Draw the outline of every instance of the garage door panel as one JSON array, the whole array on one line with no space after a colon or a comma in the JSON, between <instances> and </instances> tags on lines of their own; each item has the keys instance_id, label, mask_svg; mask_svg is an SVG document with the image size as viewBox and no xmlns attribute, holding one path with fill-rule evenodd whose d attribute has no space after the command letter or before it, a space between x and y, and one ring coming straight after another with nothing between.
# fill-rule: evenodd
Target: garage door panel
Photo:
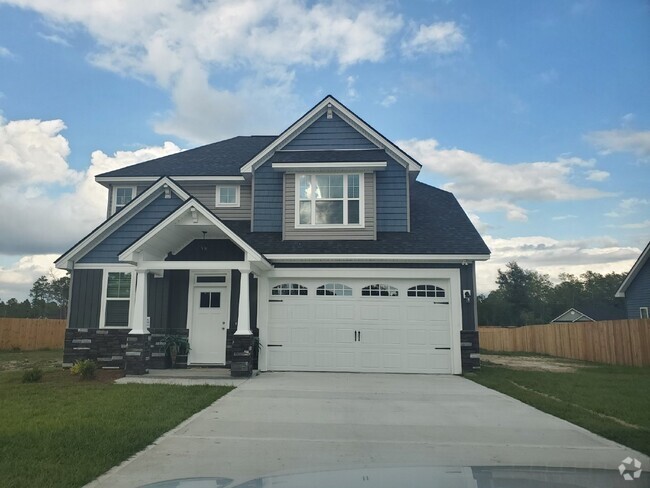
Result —
<instances>
[{"instance_id":1,"label":"garage door panel","mask_svg":"<svg viewBox=\"0 0 650 488\"><path fill-rule=\"evenodd\" d=\"M367 286L367 280L308 280L292 279L291 283L297 283L309 289L307 296L281 296L282 301L269 303L268 343L283 347L268 347L268 367L272 370L388 372L421 373L451 373L451 351L439 348L451 347L450 306L435 301L450 300L448 282L442 280L424 281L447 290L447 296L443 298L408 296L407 289L417 283L407 279L378 280L377 283L397 288L400 293L396 296L360 296L362 286ZM353 289L353 296L315 295L316 288L329 281L343 284Z\"/></svg>"}]
</instances>

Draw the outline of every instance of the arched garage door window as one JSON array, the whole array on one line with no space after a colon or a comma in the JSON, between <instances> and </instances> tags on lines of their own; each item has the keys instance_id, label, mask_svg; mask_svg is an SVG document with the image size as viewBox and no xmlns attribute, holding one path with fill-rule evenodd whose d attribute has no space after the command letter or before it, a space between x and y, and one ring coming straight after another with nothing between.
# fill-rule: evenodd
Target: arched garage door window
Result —
<instances>
[{"instance_id":1,"label":"arched garage door window","mask_svg":"<svg viewBox=\"0 0 650 488\"><path fill-rule=\"evenodd\" d=\"M318 287L316 290L316 296L352 296L352 288L346 285L339 283L328 283Z\"/></svg>"},{"instance_id":2,"label":"arched garage door window","mask_svg":"<svg viewBox=\"0 0 650 488\"><path fill-rule=\"evenodd\" d=\"M415 286L409 288L407 292L407 296L412 297L442 298L446 297L445 296L445 289L433 285L427 284L423 284Z\"/></svg>"},{"instance_id":3,"label":"arched garage door window","mask_svg":"<svg viewBox=\"0 0 650 488\"><path fill-rule=\"evenodd\" d=\"M373 284L362 288L362 292L361 293L362 297L397 297L399 294L398 289L392 286L384 284Z\"/></svg>"},{"instance_id":4,"label":"arched garage door window","mask_svg":"<svg viewBox=\"0 0 650 488\"><path fill-rule=\"evenodd\" d=\"M271 293L274 296L308 296L308 291L307 287L299 284L293 283L283 283L273 287Z\"/></svg>"}]
</instances>

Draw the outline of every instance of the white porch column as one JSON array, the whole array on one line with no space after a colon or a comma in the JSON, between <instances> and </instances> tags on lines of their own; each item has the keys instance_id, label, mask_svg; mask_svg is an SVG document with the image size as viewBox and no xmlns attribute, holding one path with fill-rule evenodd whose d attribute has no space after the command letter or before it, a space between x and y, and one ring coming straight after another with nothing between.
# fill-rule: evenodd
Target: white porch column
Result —
<instances>
[{"instance_id":1,"label":"white porch column","mask_svg":"<svg viewBox=\"0 0 650 488\"><path fill-rule=\"evenodd\" d=\"M133 308L131 324L131 330L129 334L139 335L148 334L147 325L147 282L148 280L147 271L137 271L136 273L135 294L133 302Z\"/></svg>"},{"instance_id":2,"label":"white porch column","mask_svg":"<svg viewBox=\"0 0 650 488\"><path fill-rule=\"evenodd\" d=\"M238 317L237 328L235 335L252 335L250 328L250 305L249 282L249 278L250 272L246 271L241 271L239 297Z\"/></svg>"}]
</instances>

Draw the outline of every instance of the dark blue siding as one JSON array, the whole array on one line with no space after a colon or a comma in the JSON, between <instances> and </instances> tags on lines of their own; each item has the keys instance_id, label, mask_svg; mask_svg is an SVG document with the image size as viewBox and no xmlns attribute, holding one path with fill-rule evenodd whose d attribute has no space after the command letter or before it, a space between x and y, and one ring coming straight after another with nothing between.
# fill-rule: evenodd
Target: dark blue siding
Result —
<instances>
[{"instance_id":1,"label":"dark blue siding","mask_svg":"<svg viewBox=\"0 0 650 488\"><path fill-rule=\"evenodd\" d=\"M407 204L407 170L397 162L389 158L386 170L376 172L376 178L377 232L404 232L408 230L407 219L408 219Z\"/></svg>"},{"instance_id":2,"label":"dark blue siding","mask_svg":"<svg viewBox=\"0 0 650 488\"><path fill-rule=\"evenodd\" d=\"M334 113L331 119L328 119L325 113L286 145L282 149L293 150L313 150L336 149L376 149L377 147L359 132Z\"/></svg>"},{"instance_id":3,"label":"dark blue siding","mask_svg":"<svg viewBox=\"0 0 650 488\"><path fill-rule=\"evenodd\" d=\"M625 299L627 311L627 317L633 319L640 318L640 307L650 307L650 260L648 260L641 269L625 292Z\"/></svg>"},{"instance_id":4,"label":"dark blue siding","mask_svg":"<svg viewBox=\"0 0 650 488\"><path fill-rule=\"evenodd\" d=\"M121 252L179 207L183 202L173 193L171 199L165 199L163 195L157 198L113 232L78 261L81 263L114 263L118 262L118 255Z\"/></svg>"},{"instance_id":5,"label":"dark blue siding","mask_svg":"<svg viewBox=\"0 0 650 488\"><path fill-rule=\"evenodd\" d=\"M70 315L68 324L68 328L74 329L79 328L98 328L99 326L103 270L99 269L93 269L83 270L72 270L72 294L70 304Z\"/></svg>"},{"instance_id":6,"label":"dark blue siding","mask_svg":"<svg viewBox=\"0 0 650 488\"><path fill-rule=\"evenodd\" d=\"M282 226L283 184L283 173L272 169L270 161L261 166L255 171L254 192L254 215L253 230L259 232L282 232Z\"/></svg>"}]
</instances>

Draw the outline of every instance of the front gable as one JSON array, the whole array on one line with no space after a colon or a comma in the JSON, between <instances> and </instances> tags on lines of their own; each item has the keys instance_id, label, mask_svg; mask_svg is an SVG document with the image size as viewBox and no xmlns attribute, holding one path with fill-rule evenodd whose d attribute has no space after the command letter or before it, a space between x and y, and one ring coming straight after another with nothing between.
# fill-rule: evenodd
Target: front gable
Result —
<instances>
[{"instance_id":1,"label":"front gable","mask_svg":"<svg viewBox=\"0 0 650 488\"><path fill-rule=\"evenodd\" d=\"M324 113L295 137L282 147L283 150L329 150L358 149L378 149L379 147L373 143L366 137L335 113Z\"/></svg>"}]
</instances>

